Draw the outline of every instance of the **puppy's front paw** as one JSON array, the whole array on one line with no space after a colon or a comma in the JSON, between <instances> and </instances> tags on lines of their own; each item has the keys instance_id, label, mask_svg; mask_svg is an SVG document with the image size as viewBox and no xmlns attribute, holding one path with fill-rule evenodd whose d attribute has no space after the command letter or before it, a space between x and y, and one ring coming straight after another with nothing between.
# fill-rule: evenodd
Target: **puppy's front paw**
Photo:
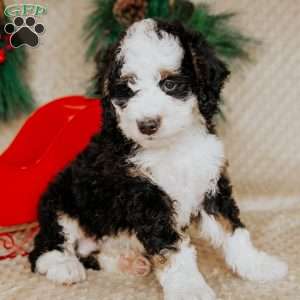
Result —
<instances>
[{"instance_id":1,"label":"puppy's front paw","mask_svg":"<svg viewBox=\"0 0 300 300\"><path fill-rule=\"evenodd\" d=\"M214 291L207 285L191 286L187 285L189 286L183 287L174 287L174 289L165 292L164 299L165 300L215 300L216 298Z\"/></svg>"},{"instance_id":2,"label":"puppy's front paw","mask_svg":"<svg viewBox=\"0 0 300 300\"><path fill-rule=\"evenodd\" d=\"M276 257L269 255L264 252L260 251L256 251L255 255L253 255L251 259L244 257L244 261L238 264L236 270L239 275L244 278L255 281L268 281L277 280L281 279L286 276L288 271L288 267L286 263L280 260Z\"/></svg>"},{"instance_id":3,"label":"puppy's front paw","mask_svg":"<svg viewBox=\"0 0 300 300\"><path fill-rule=\"evenodd\" d=\"M55 250L46 253L39 257L36 263L36 269L40 274L44 274L50 280L58 283L65 284L70 284L82 281L86 279L86 275L85 270L83 266L79 261L76 256L67 255L59 251Z\"/></svg>"},{"instance_id":4,"label":"puppy's front paw","mask_svg":"<svg viewBox=\"0 0 300 300\"><path fill-rule=\"evenodd\" d=\"M83 266L78 260L76 257L72 257L68 258L63 262L55 264L50 267L49 268L46 274L46 276L48 279L58 283L65 284L71 284L76 283L82 281L86 279L86 274L85 270Z\"/></svg>"}]
</instances>

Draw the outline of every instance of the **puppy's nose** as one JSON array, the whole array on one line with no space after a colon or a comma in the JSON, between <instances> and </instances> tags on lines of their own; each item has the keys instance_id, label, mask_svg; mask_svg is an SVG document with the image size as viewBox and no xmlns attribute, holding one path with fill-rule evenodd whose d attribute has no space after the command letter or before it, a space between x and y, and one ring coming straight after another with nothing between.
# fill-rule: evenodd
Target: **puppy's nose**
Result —
<instances>
[{"instance_id":1,"label":"puppy's nose","mask_svg":"<svg viewBox=\"0 0 300 300\"><path fill-rule=\"evenodd\" d=\"M137 124L139 129L141 133L147 135L151 135L155 133L159 129L161 121L160 117L155 117L157 118L146 118L141 121L137 121Z\"/></svg>"}]
</instances>

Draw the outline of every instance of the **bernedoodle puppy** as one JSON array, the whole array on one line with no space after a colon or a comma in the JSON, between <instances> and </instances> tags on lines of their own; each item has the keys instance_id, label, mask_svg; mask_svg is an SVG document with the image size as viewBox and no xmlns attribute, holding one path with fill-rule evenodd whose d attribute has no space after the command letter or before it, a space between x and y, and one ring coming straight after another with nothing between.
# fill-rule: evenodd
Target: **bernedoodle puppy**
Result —
<instances>
[{"instance_id":1,"label":"bernedoodle puppy","mask_svg":"<svg viewBox=\"0 0 300 300\"><path fill-rule=\"evenodd\" d=\"M39 210L40 231L35 240L34 248L29 257L33 270L56 282L71 284L86 279L85 267L92 267L113 272L120 271L142 276L153 270L163 289L165 300L215 299L214 293L206 282L197 265L196 252L189 235L191 225L197 228L198 234L211 241L213 246L221 248L227 265L240 276L247 279L263 281L281 279L287 272L287 265L276 258L256 249L251 242L249 233L239 218L239 210L232 196L230 181L226 175L226 163L222 143L216 135L213 118L218 110L221 90L229 72L200 34L187 31L181 24L146 19L132 25L112 48L107 56L108 64L99 67L98 84L104 110L104 124L101 133L95 135L84 151L54 179L41 199Z\"/></svg>"}]
</instances>

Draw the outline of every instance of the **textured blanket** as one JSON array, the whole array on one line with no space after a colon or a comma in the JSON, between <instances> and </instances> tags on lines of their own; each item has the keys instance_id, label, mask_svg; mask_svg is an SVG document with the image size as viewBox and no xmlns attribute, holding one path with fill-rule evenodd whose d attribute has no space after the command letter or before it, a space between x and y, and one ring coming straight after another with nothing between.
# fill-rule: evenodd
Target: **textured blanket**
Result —
<instances>
[{"instance_id":1,"label":"textured blanket","mask_svg":"<svg viewBox=\"0 0 300 300\"><path fill-rule=\"evenodd\" d=\"M293 300L300 299L300 254L299 250L300 240L300 206L299 199L277 199L273 200L257 199L250 201L245 200L241 203L242 211L242 217L250 230L255 244L260 248L272 254L282 257L289 265L289 272L287 278L279 282L267 283L256 283L240 279L226 267L220 254L201 240L195 240L199 253L199 267L210 285L218 295L218 299L229 300L263 300L280 300L289 299ZM106 273L102 271L88 271L88 278L85 282L70 286L61 286L48 281L45 277L31 273L26 257L18 257L11 260L0 261L0 300L58 300L62 299L75 300L155 300L162 299L161 289L152 274L146 278L138 278Z\"/></svg>"}]
</instances>

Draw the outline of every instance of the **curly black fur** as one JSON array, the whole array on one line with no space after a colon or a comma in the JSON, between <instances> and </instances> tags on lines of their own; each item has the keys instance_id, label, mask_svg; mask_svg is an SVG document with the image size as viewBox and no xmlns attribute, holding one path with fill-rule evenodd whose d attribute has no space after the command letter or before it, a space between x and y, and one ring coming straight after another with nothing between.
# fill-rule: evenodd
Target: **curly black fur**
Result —
<instances>
[{"instance_id":1,"label":"curly black fur","mask_svg":"<svg viewBox=\"0 0 300 300\"><path fill-rule=\"evenodd\" d=\"M220 215L226 219L230 221L233 230L240 227L245 227L239 218L239 209L236 204L232 196L232 187L228 178L223 174L218 181L217 188L217 192L213 195L209 193L206 196L203 205L205 211L209 214L217 216Z\"/></svg>"},{"instance_id":2,"label":"curly black fur","mask_svg":"<svg viewBox=\"0 0 300 300\"><path fill-rule=\"evenodd\" d=\"M86 269L100 270L101 270L101 268L97 259L94 255L90 255L86 257L80 257L79 259L80 261Z\"/></svg>"},{"instance_id":3,"label":"curly black fur","mask_svg":"<svg viewBox=\"0 0 300 300\"><path fill-rule=\"evenodd\" d=\"M35 241L35 247L29 256L34 269L35 260L43 253L55 249L60 250L64 241L60 227L56 221L58 213L63 213L77 220L88 236L100 238L106 235L114 235L123 230L134 232L142 243L149 254L155 254L166 248L173 248L179 237L174 228L172 210L172 201L159 187L142 177L130 177L129 172L129 167L127 160L130 154L134 149L134 144L124 138L117 128L104 126L104 131L93 138L90 144L69 167L64 170L50 185L41 200L39 211L39 221L41 230ZM113 123L113 121L108 122L107 118L111 118L114 114L109 114L109 109L106 108L106 123ZM110 136L113 131L114 137Z\"/></svg>"}]
</instances>

